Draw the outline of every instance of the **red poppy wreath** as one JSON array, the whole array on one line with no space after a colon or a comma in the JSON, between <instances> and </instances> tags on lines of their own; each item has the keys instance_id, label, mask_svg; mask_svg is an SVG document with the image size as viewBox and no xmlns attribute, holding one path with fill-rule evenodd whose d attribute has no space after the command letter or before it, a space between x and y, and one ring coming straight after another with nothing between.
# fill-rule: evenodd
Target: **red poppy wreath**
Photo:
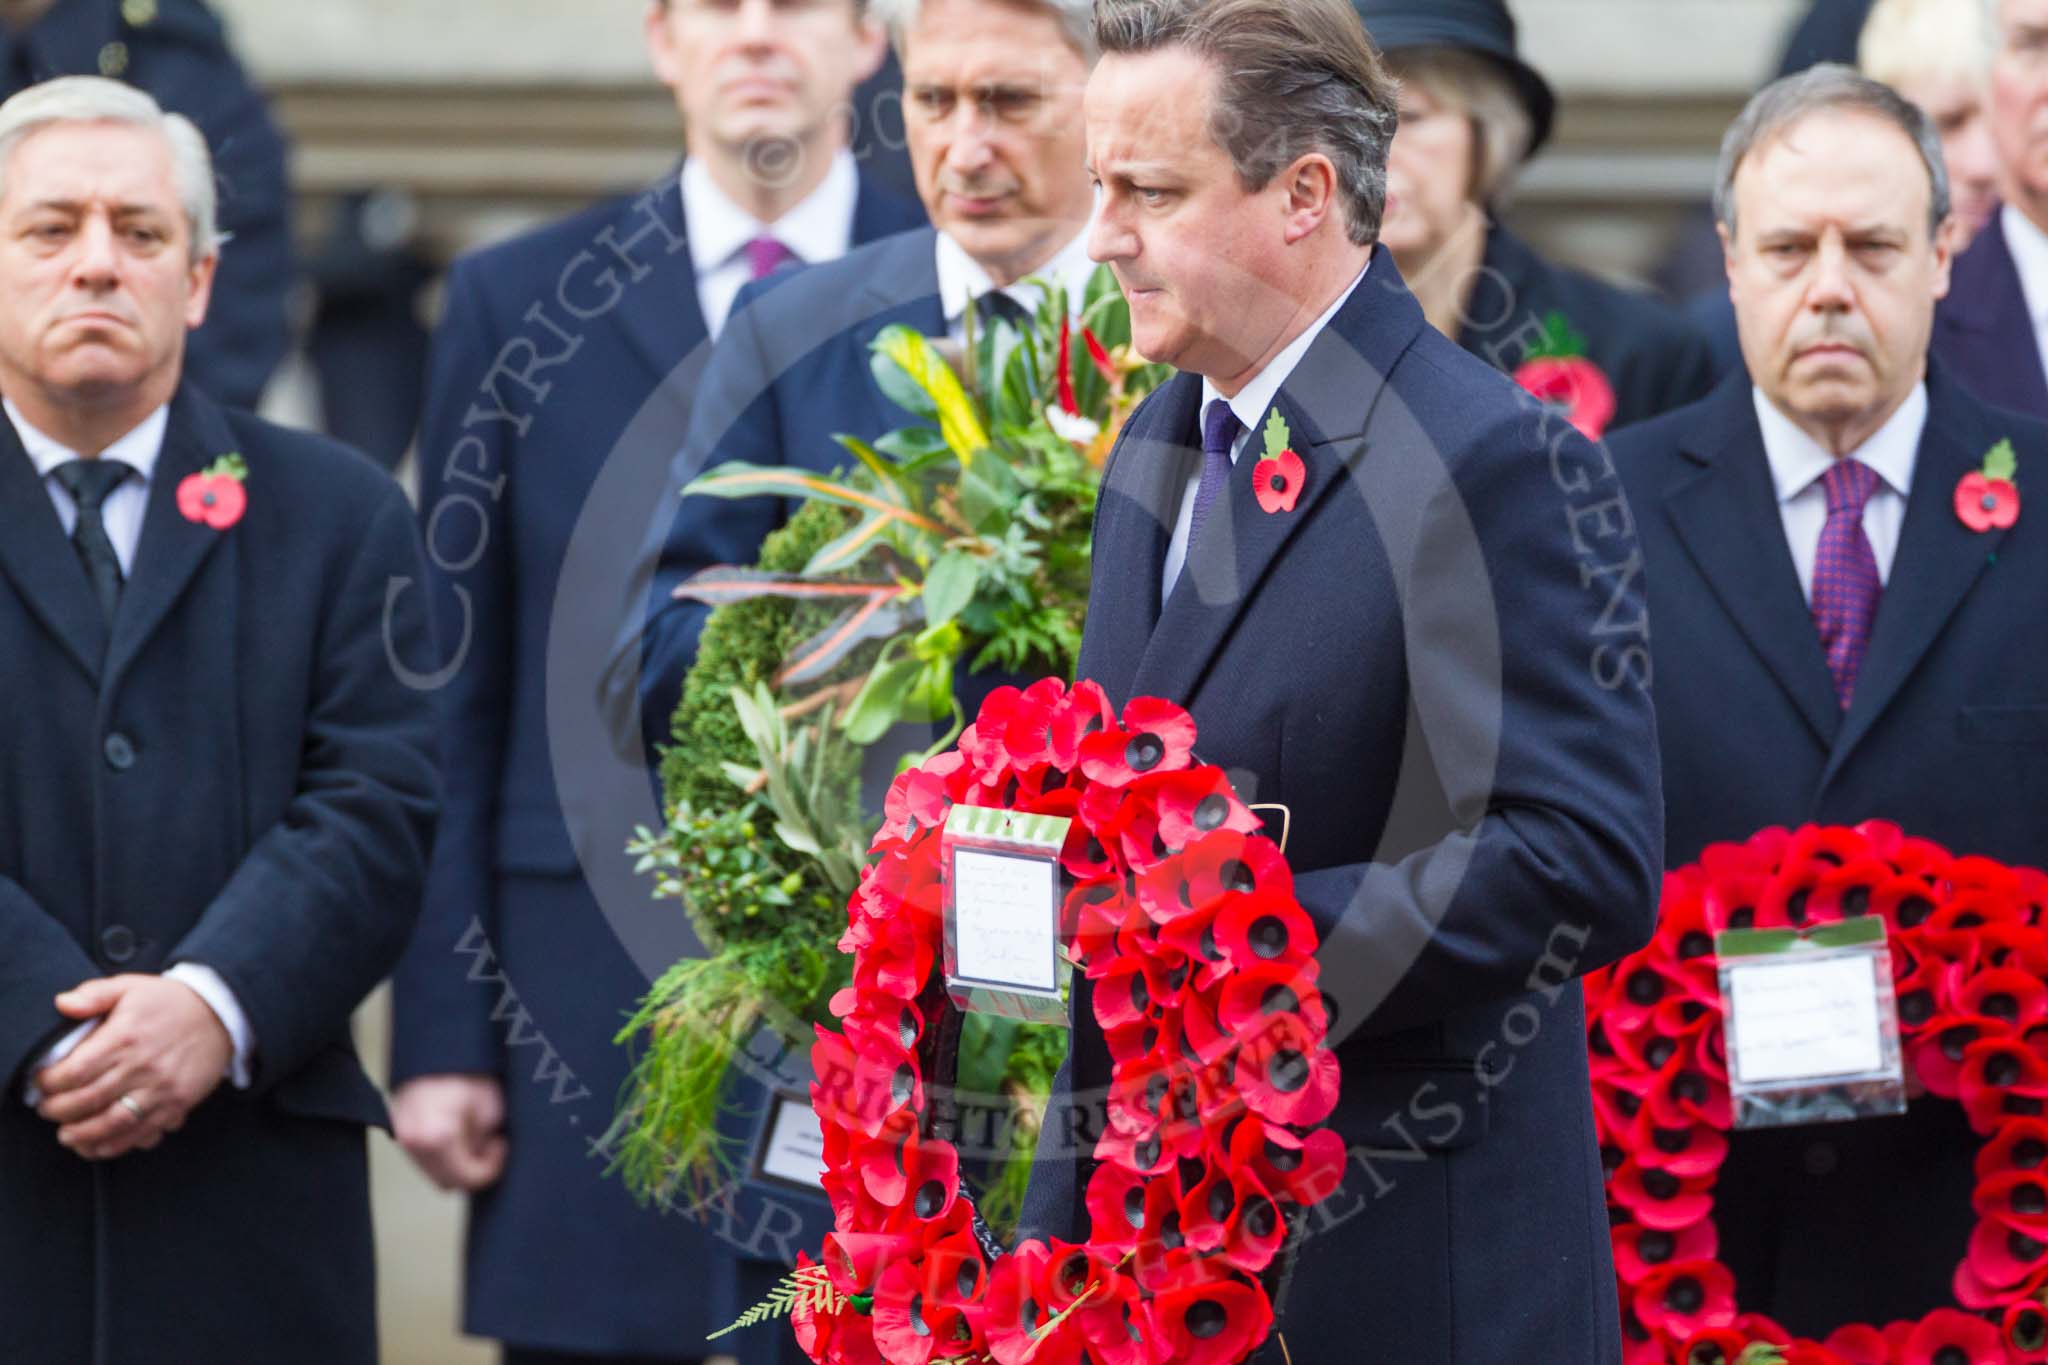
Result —
<instances>
[{"instance_id":1,"label":"red poppy wreath","mask_svg":"<svg viewBox=\"0 0 2048 1365\"><path fill-rule=\"evenodd\" d=\"M1316 1128L1337 1101L1338 1065L1324 1042L1328 1017L1317 988L1316 932L1294 897L1289 866L1220 770L1194 763L1194 721L1178 706L1141 697L1116 714L1099 686L1048 681L993 693L955 748L896 778L840 947L855 955L854 984L832 1002L842 1031L818 1030L812 1100L824 1130L827 1190L836 1220L816 1264L805 1257L788 1298L799 1343L814 1361L859 1365L994 1361L996 1365L1232 1365L1263 1343L1274 1323L1267 1285L1293 1212L1328 1196L1340 1181L1346 1152L1334 1131ZM1061 938L1088 979L1114 1064L1105 1127L1084 1196L1092 1230L1085 1244L1028 1242L1006 1255L988 1243L961 1182L960 1155L944 1134L955 1029L942 974L942 825L956 803L1071 818Z\"/></svg>"},{"instance_id":2,"label":"red poppy wreath","mask_svg":"<svg viewBox=\"0 0 2048 1365\"><path fill-rule=\"evenodd\" d=\"M2048 996L2048 875L1978 857L1958 857L1882 822L1856 826L1766 830L1742 844L1715 845L1665 879L1658 932L1648 948L1586 978L1594 1108L1604 1159L1628 1365L2010 1365L2048 1359ZM1907 1069L1929 1095L1960 1102L1984 1144L1975 1160L1975 1229L1952 1281L1957 1304L1916 1321L1844 1325L1821 1342L1795 1340L1767 1317L1740 1312L1730 1271L1718 1262L1713 1187L1727 1152L1731 1110L1713 935L1728 928L1802 928L1862 914L1883 918L1895 980L1901 1046Z\"/></svg>"}]
</instances>

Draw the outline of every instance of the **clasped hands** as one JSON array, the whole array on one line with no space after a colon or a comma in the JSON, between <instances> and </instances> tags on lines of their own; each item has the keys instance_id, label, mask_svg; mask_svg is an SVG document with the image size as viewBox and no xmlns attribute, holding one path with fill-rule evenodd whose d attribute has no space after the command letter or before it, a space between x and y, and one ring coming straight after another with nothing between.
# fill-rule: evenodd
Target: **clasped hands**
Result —
<instances>
[{"instance_id":1,"label":"clasped hands","mask_svg":"<svg viewBox=\"0 0 2048 1365\"><path fill-rule=\"evenodd\" d=\"M233 1055L233 1042L225 1026L197 992L182 982L155 975L132 974L89 980L55 998L56 1008L68 1019L97 1025L66 1057L35 1072L32 1079L43 1094L35 1112L58 1126L57 1140L87 1160L109 1160L132 1151L154 1149L166 1134L180 1130L191 1112L221 1084Z\"/></svg>"}]
</instances>

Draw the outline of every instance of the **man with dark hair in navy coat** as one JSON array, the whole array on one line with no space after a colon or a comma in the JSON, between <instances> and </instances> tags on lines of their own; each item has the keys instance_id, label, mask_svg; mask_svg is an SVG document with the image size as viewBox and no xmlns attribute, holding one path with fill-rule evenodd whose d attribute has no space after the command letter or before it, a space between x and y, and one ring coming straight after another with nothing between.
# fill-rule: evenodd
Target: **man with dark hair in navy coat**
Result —
<instances>
[{"instance_id":1,"label":"man with dark hair in navy coat","mask_svg":"<svg viewBox=\"0 0 2048 1365\"><path fill-rule=\"evenodd\" d=\"M378 1357L365 1129L386 1119L350 1042L350 1013L399 958L415 922L438 799L429 701L402 678L432 654L424 605L392 591L423 572L410 510L389 478L355 453L219 407L182 376L184 337L204 319L218 255L211 170L202 134L134 89L96 76L37 85L0 107L0 651L12 678L0 734L0 1273L0 1358L11 1362L302 1361L365 1365Z\"/></svg>"},{"instance_id":2,"label":"man with dark hair in navy coat","mask_svg":"<svg viewBox=\"0 0 2048 1365\"><path fill-rule=\"evenodd\" d=\"M2048 599L2048 538L2029 513L2008 529L1973 529L1958 511L1957 487L2002 439L2016 447L2021 487L2048 462L2048 430L1973 399L1952 367L1927 360L1936 300L1949 283L1947 175L1927 116L1887 88L1838 67L1815 69L1763 91L1732 129L1723 155L1719 212L1747 370L1698 403L1612 440L1643 541L1667 807L1668 861L1675 866L1768 827L1887 820L1955 851L2037 866L2048 854L2048 685L2035 641ZM1736 1134L1716 1190L1721 1257L1735 1270L1739 1303L1818 1339L1846 1322L1911 1318L1952 1302L1951 1277L1971 1235L1974 1139L1959 1105L1918 1098L1902 1116Z\"/></svg>"},{"instance_id":3,"label":"man with dark hair in navy coat","mask_svg":"<svg viewBox=\"0 0 2048 1365\"><path fill-rule=\"evenodd\" d=\"M294 280L288 147L261 94L231 49L220 19L203 0L34 0L10 6L0 27L0 99L53 76L94 74L117 78L148 93L166 109L190 117L205 136L214 157L221 223L235 247L221 257L206 321L187 343L186 373L197 386L222 403L253 409L291 342L286 306Z\"/></svg>"},{"instance_id":4,"label":"man with dark hair in navy coat","mask_svg":"<svg viewBox=\"0 0 2048 1365\"><path fill-rule=\"evenodd\" d=\"M1396 90L1345 0L1104 0L1097 13L1103 56L1086 93L1088 158L1103 192L1090 250L1111 265L1131 302L1137 349L1182 370L1133 414L1108 465L1094 541L1094 582L1079 669L1118 701L1158 695L1191 708L1200 758L1227 769L1247 801L1287 806L1296 893L1321 934L1319 989L1335 1003L1342 1090L1330 1122L1351 1149L1342 1189L1298 1220L1274 1290L1286 1356L1305 1364L1492 1365L1512 1360L1617 1365L1622 1356L1576 976L1638 948L1651 933L1661 862L1656 736L1638 665L1642 595L1617 484L1590 443L1429 325L1377 235ZM1046 1122L1023 1223L1031 1230L1077 1238L1112 1068L1087 982L1075 979L1071 1046ZM1259 458L1276 414L1301 465Z\"/></svg>"},{"instance_id":5,"label":"man with dark hair in navy coat","mask_svg":"<svg viewBox=\"0 0 2048 1365\"><path fill-rule=\"evenodd\" d=\"M658 822L640 746L622 763L598 714L597 675L622 626L615 608L682 438L698 371L741 286L793 261L826 259L919 222L917 207L869 184L845 150L844 104L853 85L880 61L884 42L853 0L791 5L762 0L665 0L646 11L649 54L684 118L687 153L679 175L456 263L435 344L420 445L428 582L445 656L427 685L438 688L448 804L419 933L395 981L394 1116L400 1142L437 1183L472 1193L465 1327L505 1342L510 1361L692 1359L793 1260L795 1220L774 1207L714 1233L687 1217L636 1206L600 1144L629 1060L611 1040L654 974L699 949L674 908L656 903L622 851L635 823ZM735 1337L737 1351L774 1351L779 1333ZM746 1286L735 1275L741 1254L768 1268Z\"/></svg>"}]
</instances>

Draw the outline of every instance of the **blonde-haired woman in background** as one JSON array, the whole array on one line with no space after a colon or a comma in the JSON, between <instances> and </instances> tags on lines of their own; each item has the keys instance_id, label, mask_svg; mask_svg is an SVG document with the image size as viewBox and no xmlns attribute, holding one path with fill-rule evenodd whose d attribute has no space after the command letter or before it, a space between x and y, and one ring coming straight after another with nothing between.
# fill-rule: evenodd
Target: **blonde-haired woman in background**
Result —
<instances>
[{"instance_id":1,"label":"blonde-haired woman in background","mask_svg":"<svg viewBox=\"0 0 2048 1365\"><path fill-rule=\"evenodd\" d=\"M1982 5L1961 0L1876 0L1858 43L1858 64L1865 75L1891 86L1926 111L1939 133L1951 183L1954 211L1950 247L1959 256L1997 209L1997 154L1986 103L1989 69L1995 45Z\"/></svg>"}]
</instances>

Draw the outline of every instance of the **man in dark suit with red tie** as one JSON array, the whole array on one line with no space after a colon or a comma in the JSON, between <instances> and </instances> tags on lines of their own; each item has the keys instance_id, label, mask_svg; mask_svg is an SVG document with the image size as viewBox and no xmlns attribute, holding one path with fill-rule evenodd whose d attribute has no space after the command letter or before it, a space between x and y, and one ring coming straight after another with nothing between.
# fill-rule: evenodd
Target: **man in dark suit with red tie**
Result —
<instances>
[{"instance_id":1,"label":"man in dark suit with red tie","mask_svg":"<svg viewBox=\"0 0 2048 1365\"><path fill-rule=\"evenodd\" d=\"M2003 528L1958 501L1958 486L2000 442L2012 442L2023 490L2048 469L2048 430L1972 398L1952 368L1927 359L1935 305L1949 283L1947 182L1937 133L1917 106L1842 67L1820 67L1762 91L1724 142L1718 210L1747 369L1703 401L1611 439L1643 540L1672 866L1767 827L1886 819L1959 852L2038 866L2048 855L2048 682L2033 644L2048 602L2048 541L2032 510ZM1736 1272L1740 1302L1816 1339L1845 1322L1911 1318L1950 1302L1950 1278L1971 1230L1973 1138L1958 1106L1919 1098L1904 1116L1737 1134L1717 1188L1721 1254Z\"/></svg>"},{"instance_id":2,"label":"man in dark suit with red tie","mask_svg":"<svg viewBox=\"0 0 2048 1365\"><path fill-rule=\"evenodd\" d=\"M471 1193L465 1326L504 1343L513 1362L690 1360L715 1353L704 1341L781 1277L796 1223L755 1218L719 1232L638 1204L607 1168L602 1144L629 1060L611 1039L655 972L698 950L679 916L655 902L621 850L636 823L658 822L645 765L619 762L599 716L598 675L622 623L612 611L656 507L692 407L696 376L741 287L792 261L826 259L923 221L918 207L868 182L846 150L848 92L881 61L884 40L856 0L661 0L645 13L649 57L682 113L687 157L655 185L458 261L434 347L420 443L421 517L430 558L425 590L441 626L442 659L423 684L436 690L449 801L418 935L395 980L394 1115L399 1140L437 1183ZM782 1334L741 1336L737 1352L772 1351ZM736 1281L740 1257L767 1269L746 1287Z\"/></svg>"},{"instance_id":3,"label":"man in dark suit with red tie","mask_svg":"<svg viewBox=\"0 0 2048 1365\"><path fill-rule=\"evenodd\" d=\"M349 1015L403 952L419 902L438 797L428 700L401 677L431 654L424 607L391 592L423 571L409 506L387 475L353 452L218 406L183 376L185 334L204 320L220 248L210 160L198 129L129 86L76 76L37 86L0 105L0 638L11 682L0 732L0 1220L0 1358L12 1362L298 1361L363 1365L378 1358L365 1129L386 1119L349 1039Z\"/></svg>"},{"instance_id":4,"label":"man in dark suit with red tie","mask_svg":"<svg viewBox=\"0 0 2048 1365\"><path fill-rule=\"evenodd\" d=\"M1557 416L1431 327L1378 236L1397 91L1347 0L1102 0L1096 18L1103 55L1085 96L1089 161L1102 195L1090 245L1129 296L1136 348L1181 370L1130 417L1104 474L1080 671L1118 702L1154 695L1188 706L1199 728L1197 754L1228 771L1246 800L1285 806L1295 890L1321 935L1319 988L1334 1005L1342 1090L1330 1122L1350 1149L1343 1189L1301 1218L1275 1290L1280 1338L1258 1360L1375 1365L1619 1364L1622 1356L1575 975L1643 944L1653 923L1661 844L1653 714L1618 633L1600 634L1604 608L1635 621L1642 591L1632 575L1587 572L1634 554L1595 449ZM1112 1067L1088 982L1075 979L1071 1046L1049 1109L1023 1220L1026 1229L1077 1239ZM1292 457L1262 458L1269 430Z\"/></svg>"}]
</instances>

